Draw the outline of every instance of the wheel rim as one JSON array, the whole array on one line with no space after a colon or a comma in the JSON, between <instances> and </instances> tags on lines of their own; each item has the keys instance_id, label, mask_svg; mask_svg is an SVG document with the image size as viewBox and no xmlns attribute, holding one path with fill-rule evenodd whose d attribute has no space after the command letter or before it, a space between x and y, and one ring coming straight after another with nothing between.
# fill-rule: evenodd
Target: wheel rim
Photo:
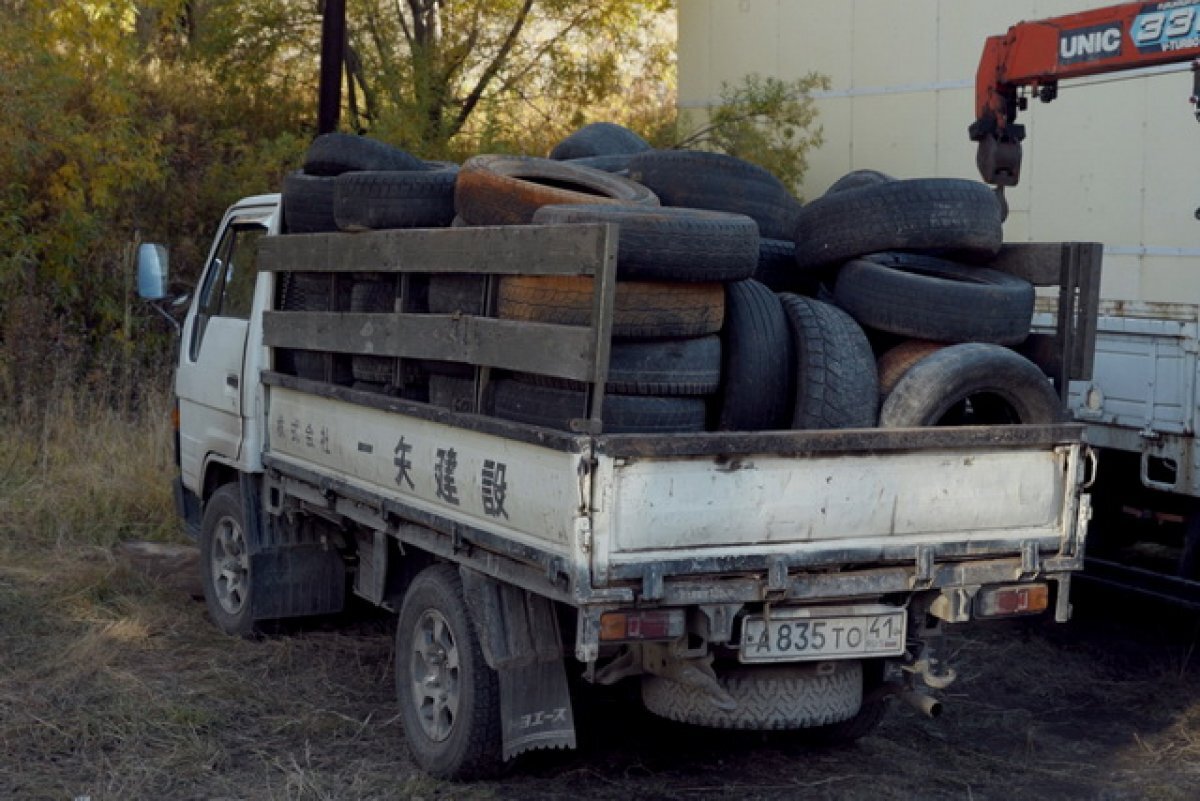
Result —
<instances>
[{"instance_id":1,"label":"wheel rim","mask_svg":"<svg viewBox=\"0 0 1200 801\"><path fill-rule=\"evenodd\" d=\"M217 523L213 535L210 566L216 598L223 611L231 615L240 614L248 599L249 556L243 531L239 523L231 517L222 517Z\"/></svg>"},{"instance_id":2,"label":"wheel rim","mask_svg":"<svg viewBox=\"0 0 1200 801\"><path fill-rule=\"evenodd\" d=\"M411 690L419 722L426 736L437 742L442 742L450 736L458 714L460 697L460 676L459 653L451 627L445 617L438 610L428 609L423 612L416 624L410 658L411 672Z\"/></svg>"}]
</instances>

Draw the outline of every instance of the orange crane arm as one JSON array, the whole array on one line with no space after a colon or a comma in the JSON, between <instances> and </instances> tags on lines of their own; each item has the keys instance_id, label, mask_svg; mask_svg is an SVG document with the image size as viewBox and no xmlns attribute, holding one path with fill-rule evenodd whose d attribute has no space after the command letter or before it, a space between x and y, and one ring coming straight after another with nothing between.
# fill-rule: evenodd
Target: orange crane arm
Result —
<instances>
[{"instance_id":1,"label":"orange crane arm","mask_svg":"<svg viewBox=\"0 0 1200 801\"><path fill-rule=\"evenodd\" d=\"M1018 184L1024 126L1015 123L1018 111L1025 109L1030 93L1047 103L1057 97L1058 81L1192 60L1200 56L1200 2L1168 0L1157 2L1133 2L1037 21L1017 23L1004 35L987 38L976 76L976 120L969 129L971 139L979 143L977 164L985 181L1000 187ZM1193 99L1200 94L1200 71Z\"/></svg>"}]
</instances>

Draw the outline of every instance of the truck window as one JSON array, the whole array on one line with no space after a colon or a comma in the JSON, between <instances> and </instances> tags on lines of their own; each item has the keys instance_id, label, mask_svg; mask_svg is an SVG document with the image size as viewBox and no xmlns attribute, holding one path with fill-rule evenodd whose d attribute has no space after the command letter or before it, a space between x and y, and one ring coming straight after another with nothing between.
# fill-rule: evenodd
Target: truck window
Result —
<instances>
[{"instance_id":1,"label":"truck window","mask_svg":"<svg viewBox=\"0 0 1200 801\"><path fill-rule=\"evenodd\" d=\"M226 229L214 253L201 294L197 317L189 350L192 361L198 357L205 330L210 318L221 317L249 320L257 272L258 241L267 231L260 224L239 224L235 222Z\"/></svg>"}]
</instances>

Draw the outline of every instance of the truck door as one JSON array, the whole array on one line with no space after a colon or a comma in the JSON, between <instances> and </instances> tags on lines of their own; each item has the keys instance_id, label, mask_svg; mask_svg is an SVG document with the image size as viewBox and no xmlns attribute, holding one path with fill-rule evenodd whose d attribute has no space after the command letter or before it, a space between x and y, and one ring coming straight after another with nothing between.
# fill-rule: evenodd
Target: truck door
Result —
<instances>
[{"instance_id":1,"label":"truck door","mask_svg":"<svg viewBox=\"0 0 1200 801\"><path fill-rule=\"evenodd\" d=\"M211 456L232 464L240 458L244 421L244 399L249 381L243 374L250 314L256 281L258 241L266 234L270 216L257 210L235 210L227 218L202 277L197 296L182 332L181 352L176 382L180 419L180 454L184 485L199 488L206 459Z\"/></svg>"}]
</instances>

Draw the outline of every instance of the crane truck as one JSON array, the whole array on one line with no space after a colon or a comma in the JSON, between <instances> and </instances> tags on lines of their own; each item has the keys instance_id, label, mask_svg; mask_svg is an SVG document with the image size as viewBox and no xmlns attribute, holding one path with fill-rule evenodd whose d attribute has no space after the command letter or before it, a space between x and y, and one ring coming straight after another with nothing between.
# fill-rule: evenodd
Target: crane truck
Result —
<instances>
[{"instance_id":1,"label":"crane truck","mask_svg":"<svg viewBox=\"0 0 1200 801\"><path fill-rule=\"evenodd\" d=\"M1095 322L1095 368L1090 379L1070 382L1070 403L1076 419L1087 424L1087 438L1100 452L1099 480L1093 496L1097 514L1089 538L1085 576L1100 583L1200 608L1200 452L1196 448L1200 375L1200 297L1187 302L1156 303L1104 300ZM1200 93L1200 2L1133 2L1013 25L1006 34L987 38L978 69L975 87L976 120L969 127L970 138L978 143L977 165L984 180L1000 193L1019 182L1025 126L1016 121L1033 97L1047 103L1057 98L1061 81L1192 63L1194 105Z\"/></svg>"}]
</instances>

